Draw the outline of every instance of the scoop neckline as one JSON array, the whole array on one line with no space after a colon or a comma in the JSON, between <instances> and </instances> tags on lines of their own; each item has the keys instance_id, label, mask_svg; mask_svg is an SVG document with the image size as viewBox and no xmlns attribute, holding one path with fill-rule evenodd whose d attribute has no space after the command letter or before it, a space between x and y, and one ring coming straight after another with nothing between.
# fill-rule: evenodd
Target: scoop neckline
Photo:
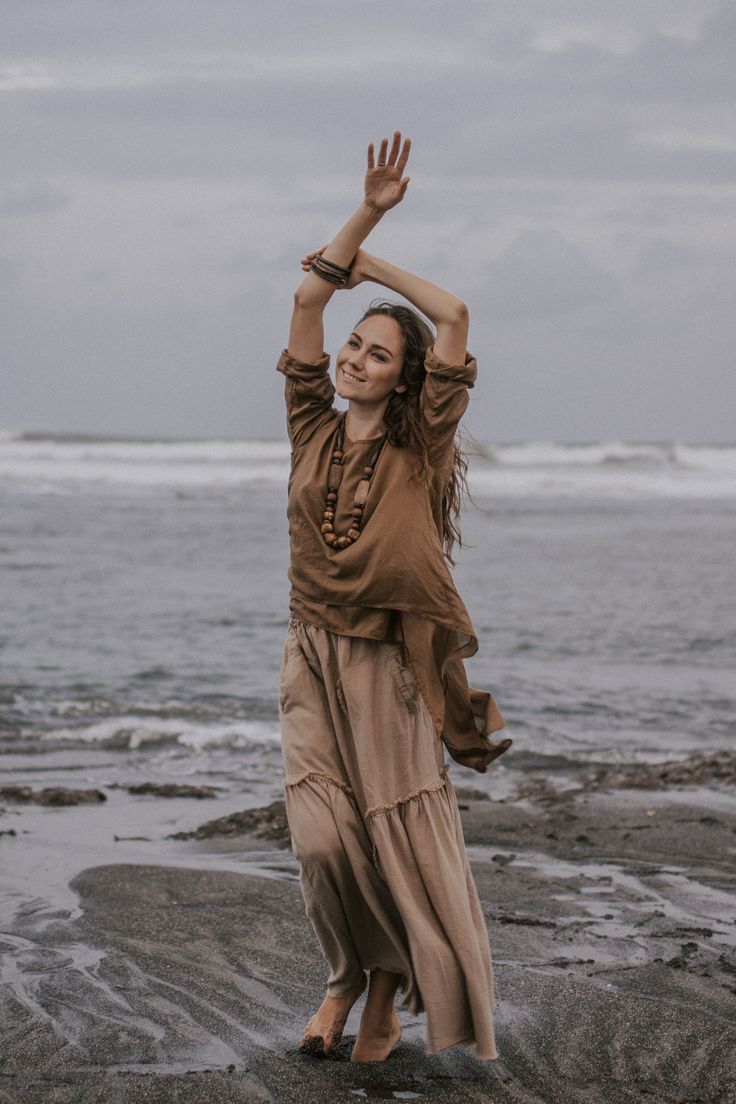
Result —
<instances>
[{"instance_id":1,"label":"scoop neckline","mask_svg":"<svg viewBox=\"0 0 736 1104\"><path fill-rule=\"evenodd\" d=\"M383 435L385 434L381 434L375 437L358 439L354 439L349 436L345 430L343 436L344 441L351 443L349 444L367 443L380 440Z\"/></svg>"}]
</instances>

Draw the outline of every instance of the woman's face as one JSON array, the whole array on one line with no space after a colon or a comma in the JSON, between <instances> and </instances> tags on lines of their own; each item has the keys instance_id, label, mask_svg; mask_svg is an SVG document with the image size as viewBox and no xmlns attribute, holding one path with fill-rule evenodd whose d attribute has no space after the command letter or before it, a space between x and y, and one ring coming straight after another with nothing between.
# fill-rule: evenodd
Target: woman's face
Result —
<instances>
[{"instance_id":1,"label":"woman's face","mask_svg":"<svg viewBox=\"0 0 736 1104\"><path fill-rule=\"evenodd\" d=\"M403 336L399 325L393 318L383 315L372 315L360 323L351 334L338 354L336 362L336 390L340 397L361 403L373 404L387 400L393 391L405 392L406 386L399 383L403 362Z\"/></svg>"}]
</instances>

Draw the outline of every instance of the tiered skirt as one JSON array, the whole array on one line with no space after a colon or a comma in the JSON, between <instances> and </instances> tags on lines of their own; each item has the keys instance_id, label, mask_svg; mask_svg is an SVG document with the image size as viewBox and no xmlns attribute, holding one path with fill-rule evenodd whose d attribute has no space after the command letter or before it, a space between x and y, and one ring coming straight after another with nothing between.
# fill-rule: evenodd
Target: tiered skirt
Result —
<instances>
[{"instance_id":1,"label":"tiered skirt","mask_svg":"<svg viewBox=\"0 0 736 1104\"><path fill-rule=\"evenodd\" d=\"M444 758L444 749L416 683L405 664L401 644L341 635L291 618L281 672L280 707L286 810L305 908L329 969L327 992L334 996L355 989L367 971L378 967L400 975L401 1005L414 1014L426 1013L426 1048L430 1055L452 1046L474 1045L478 1059L497 1059L492 1017L494 1001L492 964L486 925L466 852L456 796Z\"/></svg>"}]
</instances>

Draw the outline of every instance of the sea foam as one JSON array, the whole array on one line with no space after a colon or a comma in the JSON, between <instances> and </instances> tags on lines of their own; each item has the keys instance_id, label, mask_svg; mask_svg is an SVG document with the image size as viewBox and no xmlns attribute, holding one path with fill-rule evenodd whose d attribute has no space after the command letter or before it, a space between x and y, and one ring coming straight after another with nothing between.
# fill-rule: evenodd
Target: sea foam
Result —
<instances>
[{"instance_id":1,"label":"sea foam","mask_svg":"<svg viewBox=\"0 0 736 1104\"><path fill-rule=\"evenodd\" d=\"M260 483L285 486L289 471L290 452L287 440L187 439L131 438L0 430L0 487L25 493L71 494L108 489L143 493L147 489L197 490L215 487L232 488ZM627 442L614 440L576 444L547 441L483 444L470 458L470 482L472 491L492 497L568 495L575 496L736 498L736 445L705 445L670 442Z\"/></svg>"}]
</instances>

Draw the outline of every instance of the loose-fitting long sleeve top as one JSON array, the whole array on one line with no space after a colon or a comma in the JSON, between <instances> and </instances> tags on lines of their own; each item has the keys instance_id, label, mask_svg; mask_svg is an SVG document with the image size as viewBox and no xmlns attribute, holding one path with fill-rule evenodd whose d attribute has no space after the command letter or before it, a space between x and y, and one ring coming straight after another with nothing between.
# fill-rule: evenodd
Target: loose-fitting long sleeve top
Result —
<instances>
[{"instance_id":1,"label":"loose-fitting long sleeve top","mask_svg":"<svg viewBox=\"0 0 736 1104\"><path fill-rule=\"evenodd\" d=\"M329 375L329 356L309 364L282 352L276 368L284 375L288 430L292 449L288 492L290 608L293 616L340 634L403 642L406 667L422 693L437 731L453 759L480 772L510 745L511 740L491 741L488 735L506 724L491 693L469 688L463 660L477 651L478 643L469 614L457 591L442 548L442 499L452 471L454 436L477 374L476 359L468 354L462 366L443 363L430 346L425 357L426 374L419 401L429 453L430 479L422 479L411 451L385 443L375 467L361 521L359 539L341 550L328 545L321 534L329 468L340 414L334 405L335 390ZM340 535L350 529L355 491L376 440L351 440L344 435L342 473L335 510L334 531Z\"/></svg>"}]
</instances>

